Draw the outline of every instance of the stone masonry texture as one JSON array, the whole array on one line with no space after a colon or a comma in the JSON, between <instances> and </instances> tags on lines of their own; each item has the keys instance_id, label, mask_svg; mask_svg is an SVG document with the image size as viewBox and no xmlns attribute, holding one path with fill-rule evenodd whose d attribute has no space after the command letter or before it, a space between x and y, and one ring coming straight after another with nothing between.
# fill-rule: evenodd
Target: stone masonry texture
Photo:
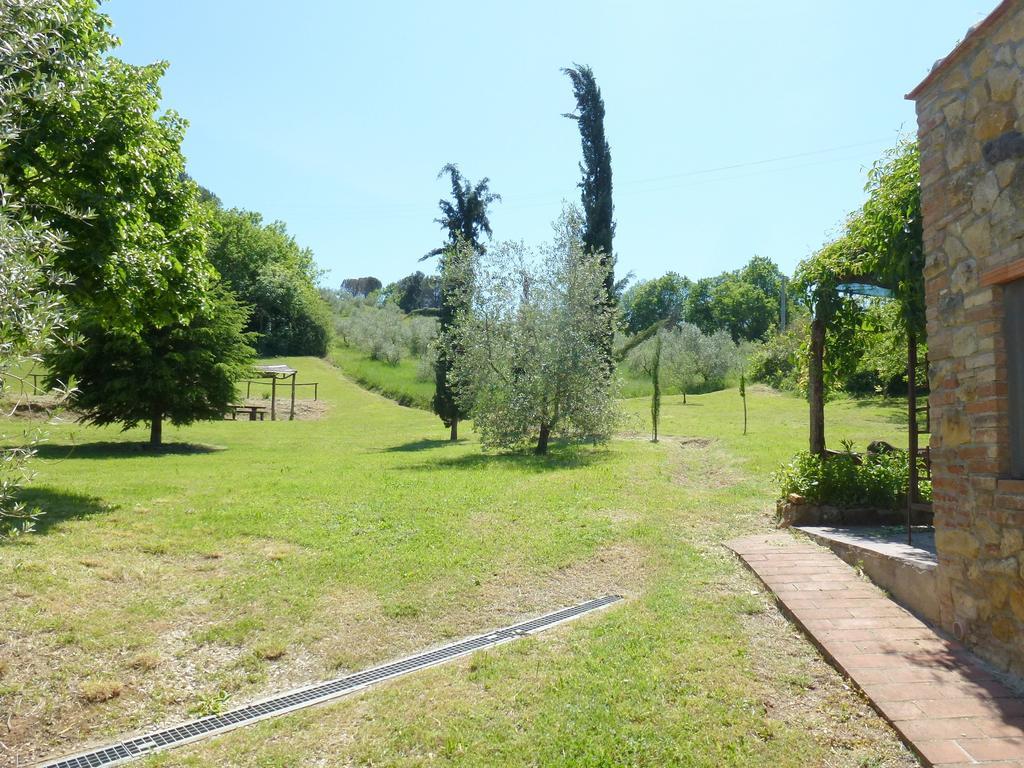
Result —
<instances>
[{"instance_id":1,"label":"stone masonry texture","mask_svg":"<svg viewBox=\"0 0 1024 768\"><path fill-rule=\"evenodd\" d=\"M924 220L934 501L941 624L984 658L1024 679L1024 481L1010 479L1007 349L1003 332L1003 284L990 276L1011 271L1024 260L1024 0L1004 3L988 22L976 30L915 93L922 161L922 204Z\"/></svg>"}]
</instances>

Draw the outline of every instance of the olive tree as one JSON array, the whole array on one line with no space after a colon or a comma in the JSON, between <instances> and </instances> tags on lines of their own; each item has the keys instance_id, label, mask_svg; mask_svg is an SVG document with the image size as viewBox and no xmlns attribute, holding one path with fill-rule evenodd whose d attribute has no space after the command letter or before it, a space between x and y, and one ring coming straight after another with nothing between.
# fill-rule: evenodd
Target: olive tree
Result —
<instances>
[{"instance_id":1,"label":"olive tree","mask_svg":"<svg viewBox=\"0 0 1024 768\"><path fill-rule=\"evenodd\" d=\"M64 247L62 235L46 223L27 214L23 199L10 191L6 174L0 169L0 394L9 409L18 406L6 398L25 391L24 371L40 360L40 355L66 342L68 315L62 293L68 282L54 265ZM69 24L69 16L78 14L72 3L50 0L0 0L0 147L0 155L19 137L24 126L24 105L72 97L75 89L66 77L59 85L51 74L74 72L76 58L67 50L74 47L74 24ZM31 427L14 434L0 434L0 537L29 529L38 511L28 509L18 498L18 491L33 475L30 461L44 433Z\"/></svg>"},{"instance_id":2,"label":"olive tree","mask_svg":"<svg viewBox=\"0 0 1024 768\"><path fill-rule=\"evenodd\" d=\"M552 438L605 440L610 436L617 414L603 342L612 309L604 299L603 287L607 272L600 253L584 251L580 234L580 216L570 207L556 224L555 241L534 251L516 242L501 243L484 254L473 252L469 245L460 245L464 256L452 263L467 263L476 277L446 343L457 345L460 351L448 376L457 397L468 409L485 447L518 448L533 444L535 454L546 454Z\"/></svg>"}]
</instances>

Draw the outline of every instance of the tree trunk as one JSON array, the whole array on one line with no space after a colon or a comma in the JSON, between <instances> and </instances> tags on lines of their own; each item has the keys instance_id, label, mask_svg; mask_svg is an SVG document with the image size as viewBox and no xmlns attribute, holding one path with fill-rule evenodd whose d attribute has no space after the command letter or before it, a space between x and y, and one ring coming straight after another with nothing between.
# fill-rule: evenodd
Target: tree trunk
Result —
<instances>
[{"instance_id":1,"label":"tree trunk","mask_svg":"<svg viewBox=\"0 0 1024 768\"><path fill-rule=\"evenodd\" d=\"M450 441L455 443L458 439L458 423L459 423L457 418L453 418L451 421L450 430Z\"/></svg>"},{"instance_id":2,"label":"tree trunk","mask_svg":"<svg viewBox=\"0 0 1024 768\"><path fill-rule=\"evenodd\" d=\"M163 413L158 410L154 410L151 420L150 438L149 445L154 448L161 446L162 442L162 425Z\"/></svg>"},{"instance_id":3,"label":"tree trunk","mask_svg":"<svg viewBox=\"0 0 1024 768\"><path fill-rule=\"evenodd\" d=\"M809 366L808 370L809 380L810 426L810 452L819 455L824 455L826 448L825 440L823 363L826 331L824 319L820 317L816 308L815 316L811 323L810 334Z\"/></svg>"},{"instance_id":4,"label":"tree trunk","mask_svg":"<svg viewBox=\"0 0 1024 768\"><path fill-rule=\"evenodd\" d=\"M548 450L548 444L550 433L550 426L542 423L538 440L534 453L537 455L546 455Z\"/></svg>"}]
</instances>

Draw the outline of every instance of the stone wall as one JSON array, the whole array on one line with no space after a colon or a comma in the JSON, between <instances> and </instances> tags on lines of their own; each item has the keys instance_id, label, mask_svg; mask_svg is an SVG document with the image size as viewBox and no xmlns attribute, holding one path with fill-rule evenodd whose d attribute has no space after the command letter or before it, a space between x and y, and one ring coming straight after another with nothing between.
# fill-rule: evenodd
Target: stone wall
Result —
<instances>
[{"instance_id":1,"label":"stone wall","mask_svg":"<svg viewBox=\"0 0 1024 768\"><path fill-rule=\"evenodd\" d=\"M1002 668L1024 677L1024 482L1006 479L1009 468L1009 438L1005 341L1002 333L1003 291L999 275L1013 274L1024 258L1024 0L1005 3L915 90L922 157L922 203L924 217L932 427L932 452L939 595L942 625Z\"/></svg>"}]
</instances>

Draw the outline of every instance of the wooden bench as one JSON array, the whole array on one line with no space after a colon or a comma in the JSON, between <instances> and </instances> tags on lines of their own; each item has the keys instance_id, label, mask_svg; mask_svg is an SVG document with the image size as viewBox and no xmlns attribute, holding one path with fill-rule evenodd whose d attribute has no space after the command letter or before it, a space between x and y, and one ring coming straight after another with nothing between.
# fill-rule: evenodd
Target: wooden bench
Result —
<instances>
[{"instance_id":1,"label":"wooden bench","mask_svg":"<svg viewBox=\"0 0 1024 768\"><path fill-rule=\"evenodd\" d=\"M229 406L230 410L225 416L226 419L229 415L232 420L237 420L239 413L248 415L250 421L257 421L257 415L260 421L264 421L268 410L265 406L254 405L233 404Z\"/></svg>"}]
</instances>

